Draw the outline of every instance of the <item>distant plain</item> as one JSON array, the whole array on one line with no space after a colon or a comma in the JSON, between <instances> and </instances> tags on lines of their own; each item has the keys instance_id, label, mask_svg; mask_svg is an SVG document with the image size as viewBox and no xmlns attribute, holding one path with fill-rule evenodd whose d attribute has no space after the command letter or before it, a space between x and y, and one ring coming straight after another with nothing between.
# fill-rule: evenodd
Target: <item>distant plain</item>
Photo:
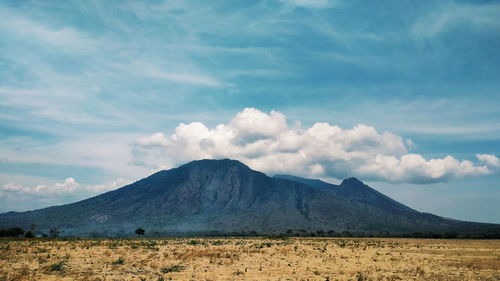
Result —
<instances>
[{"instance_id":1,"label":"distant plain","mask_svg":"<svg viewBox=\"0 0 500 281\"><path fill-rule=\"evenodd\" d=\"M500 280L500 240L443 240L421 239L371 238L298 238L275 239L264 238L139 238L131 239L0 239L0 280L197 280L354 280L358 281L367 280Z\"/></svg>"}]
</instances>

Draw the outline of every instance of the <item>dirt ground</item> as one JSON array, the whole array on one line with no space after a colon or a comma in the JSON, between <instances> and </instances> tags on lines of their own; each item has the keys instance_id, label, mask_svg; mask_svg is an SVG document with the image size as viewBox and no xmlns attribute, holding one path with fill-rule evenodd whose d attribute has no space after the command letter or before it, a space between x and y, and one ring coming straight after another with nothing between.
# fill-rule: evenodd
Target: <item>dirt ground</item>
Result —
<instances>
[{"instance_id":1,"label":"dirt ground","mask_svg":"<svg viewBox=\"0 0 500 281\"><path fill-rule=\"evenodd\" d=\"M417 239L353 239L305 238L271 239L258 238L146 239L92 239L52 240L48 239L14 240L0 240L0 280L213 280L353 280L357 281L366 280L500 280L500 240L439 240Z\"/></svg>"}]
</instances>

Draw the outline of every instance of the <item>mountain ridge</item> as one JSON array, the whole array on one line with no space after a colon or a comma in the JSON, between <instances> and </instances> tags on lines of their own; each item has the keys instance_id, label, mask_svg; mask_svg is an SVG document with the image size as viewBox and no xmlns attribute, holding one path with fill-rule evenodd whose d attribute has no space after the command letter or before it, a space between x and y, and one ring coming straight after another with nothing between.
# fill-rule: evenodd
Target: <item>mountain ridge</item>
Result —
<instances>
[{"instance_id":1,"label":"mountain ridge","mask_svg":"<svg viewBox=\"0 0 500 281\"><path fill-rule=\"evenodd\" d=\"M375 233L388 232L395 233L426 232L456 232L463 233L500 232L500 225L458 221L416 211L378 192L355 178L346 179L339 185L285 175L270 177L263 173L251 169L239 161L227 159L219 160L195 160L176 168L160 171L126 186L97 196L69 204L25 212L11 212L0 214L0 228L36 224L42 232L57 226L62 234L70 236L128 236L138 227L143 227L149 232L163 235L189 233L225 233L246 232L268 234L284 233L289 230L310 232L321 231L342 231Z\"/></svg>"}]
</instances>

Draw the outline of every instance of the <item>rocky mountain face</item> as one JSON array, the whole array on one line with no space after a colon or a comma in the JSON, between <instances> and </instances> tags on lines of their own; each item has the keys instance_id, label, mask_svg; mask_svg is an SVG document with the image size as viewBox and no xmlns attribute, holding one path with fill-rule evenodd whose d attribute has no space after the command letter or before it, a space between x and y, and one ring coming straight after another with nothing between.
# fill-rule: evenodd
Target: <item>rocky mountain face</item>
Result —
<instances>
[{"instance_id":1,"label":"rocky mountain face","mask_svg":"<svg viewBox=\"0 0 500 281\"><path fill-rule=\"evenodd\" d=\"M467 231L471 233L500 231L499 225L464 222L419 212L395 201L371 188L354 178L346 179L339 186L319 181L283 175L272 177L251 169L237 160L220 160L204 160L194 161L174 169L158 172L144 179L110 192L75 203L26 212L11 212L0 215L0 229L15 226L27 227L35 223L43 231L57 226L63 235L92 236L132 235L135 228L142 227L149 233L164 235L247 232L266 234L283 233L287 231L343 231L376 233L389 232L394 233Z\"/></svg>"}]
</instances>

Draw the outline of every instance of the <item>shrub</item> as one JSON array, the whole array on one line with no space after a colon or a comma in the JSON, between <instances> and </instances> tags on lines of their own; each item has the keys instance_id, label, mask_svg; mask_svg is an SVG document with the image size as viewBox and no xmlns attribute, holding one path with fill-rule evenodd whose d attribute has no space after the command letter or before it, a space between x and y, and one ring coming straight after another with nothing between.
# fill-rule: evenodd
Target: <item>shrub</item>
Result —
<instances>
[{"instance_id":1,"label":"shrub","mask_svg":"<svg viewBox=\"0 0 500 281\"><path fill-rule=\"evenodd\" d=\"M358 272L356 276L356 280L359 281L365 281L369 279L363 274L364 273L359 272Z\"/></svg>"},{"instance_id":2,"label":"shrub","mask_svg":"<svg viewBox=\"0 0 500 281\"><path fill-rule=\"evenodd\" d=\"M161 270L162 274L163 273L180 272L185 269L185 266L179 265L172 265L174 266L163 267Z\"/></svg>"},{"instance_id":3,"label":"shrub","mask_svg":"<svg viewBox=\"0 0 500 281\"><path fill-rule=\"evenodd\" d=\"M203 244L201 241L197 240L191 240L186 243L189 245L196 245Z\"/></svg>"},{"instance_id":4,"label":"shrub","mask_svg":"<svg viewBox=\"0 0 500 281\"><path fill-rule=\"evenodd\" d=\"M265 242L263 243L259 244L261 245L256 245L256 247L260 249L265 248L269 248L273 246L273 243L271 242Z\"/></svg>"},{"instance_id":5,"label":"shrub","mask_svg":"<svg viewBox=\"0 0 500 281\"><path fill-rule=\"evenodd\" d=\"M50 237L55 238L59 237L60 232L58 228L57 227L53 227L55 228L50 229L49 233Z\"/></svg>"},{"instance_id":6,"label":"shrub","mask_svg":"<svg viewBox=\"0 0 500 281\"><path fill-rule=\"evenodd\" d=\"M125 261L122 257L119 257L118 259L112 262L112 264L117 265L123 265Z\"/></svg>"},{"instance_id":7,"label":"shrub","mask_svg":"<svg viewBox=\"0 0 500 281\"><path fill-rule=\"evenodd\" d=\"M141 228L137 228L135 231L135 234L139 235L143 235L145 234L145 230Z\"/></svg>"},{"instance_id":8,"label":"shrub","mask_svg":"<svg viewBox=\"0 0 500 281\"><path fill-rule=\"evenodd\" d=\"M49 266L49 271L58 272L63 270L64 268L64 263L65 262L61 261L57 263L55 263Z\"/></svg>"},{"instance_id":9,"label":"shrub","mask_svg":"<svg viewBox=\"0 0 500 281\"><path fill-rule=\"evenodd\" d=\"M22 228L18 227L12 227L14 228L5 229L1 229L0 232L0 237L16 237L24 234L24 230Z\"/></svg>"}]
</instances>

